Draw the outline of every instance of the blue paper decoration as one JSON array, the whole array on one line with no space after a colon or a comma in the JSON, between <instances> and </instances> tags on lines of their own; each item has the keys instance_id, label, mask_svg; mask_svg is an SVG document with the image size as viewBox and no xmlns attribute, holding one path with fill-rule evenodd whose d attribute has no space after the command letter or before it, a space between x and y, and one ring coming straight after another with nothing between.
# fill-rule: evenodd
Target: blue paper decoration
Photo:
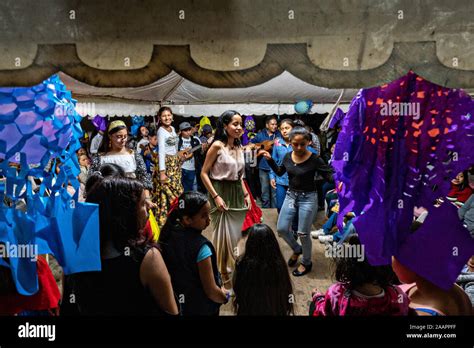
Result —
<instances>
[{"instance_id":1,"label":"blue paper decoration","mask_svg":"<svg viewBox=\"0 0 474 348\"><path fill-rule=\"evenodd\" d=\"M34 87L0 88L0 177L7 179L0 182L0 242L11 245L26 245L33 246L39 254L54 254L67 275L74 272L97 271L101 270L99 241L98 205L76 202L80 184L77 180L79 167L75 153L80 147L80 139L83 134L80 124L81 117L75 110L75 101L58 76L55 75ZM21 255L8 258L8 263L0 257L0 265L10 267L18 293L30 296L39 290L36 272L36 262ZM42 180L39 193L33 194L28 176ZM21 200L25 200L27 212L15 210L15 203ZM59 176L55 172L55 159L59 159L62 164ZM72 198L67 191L68 184L73 186L77 193ZM13 206L4 205L4 199L13 202Z\"/></svg>"},{"instance_id":2,"label":"blue paper decoration","mask_svg":"<svg viewBox=\"0 0 474 348\"><path fill-rule=\"evenodd\" d=\"M132 121L131 132L132 136L137 136L137 135L139 132L140 127L145 125L144 117L142 116L134 116L132 117Z\"/></svg>"}]
</instances>

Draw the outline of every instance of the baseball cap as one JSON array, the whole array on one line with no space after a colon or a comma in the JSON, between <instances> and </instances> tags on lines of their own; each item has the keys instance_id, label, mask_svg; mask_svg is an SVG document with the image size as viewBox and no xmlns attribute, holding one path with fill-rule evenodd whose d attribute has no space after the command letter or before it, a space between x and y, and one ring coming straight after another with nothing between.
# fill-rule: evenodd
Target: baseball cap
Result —
<instances>
[{"instance_id":1,"label":"baseball cap","mask_svg":"<svg viewBox=\"0 0 474 348\"><path fill-rule=\"evenodd\" d=\"M182 122L179 126L179 131L181 131L192 128L191 124L188 122Z\"/></svg>"}]
</instances>

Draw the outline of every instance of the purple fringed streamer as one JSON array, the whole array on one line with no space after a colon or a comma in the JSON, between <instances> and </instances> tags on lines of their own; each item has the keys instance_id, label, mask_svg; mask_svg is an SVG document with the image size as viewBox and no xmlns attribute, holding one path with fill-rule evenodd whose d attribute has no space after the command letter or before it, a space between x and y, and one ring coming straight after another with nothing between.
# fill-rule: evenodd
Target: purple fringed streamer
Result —
<instances>
[{"instance_id":1,"label":"purple fringed streamer","mask_svg":"<svg viewBox=\"0 0 474 348\"><path fill-rule=\"evenodd\" d=\"M439 254L446 251L441 247L449 242L445 240L436 240L426 245L418 244L423 237L424 228L411 235L409 231L413 218L414 207L424 207L434 214L444 215L441 210L434 211L433 203L437 198L445 196L449 189L451 179L474 163L474 127L472 117L474 110L474 102L464 91L437 86L411 72L401 78L383 86L361 90L353 100L346 116L343 120L343 126L336 145L333 164L336 171L335 179L341 190L339 195L340 209L338 225L342 225L344 215L351 211L356 213L354 224L366 249L369 262L375 265L390 264L392 255L399 255L403 264L407 252L400 253L402 246L405 250L414 245L415 252L409 262L412 270L444 289L452 286L453 280L466 261L465 255L474 255L472 244L466 254L457 257ZM434 277L432 267L427 267L425 260L438 258L448 263L443 271ZM454 242L463 238L459 233L469 235L467 229L454 229L447 235ZM435 236L442 229L441 224L434 224L431 233Z\"/></svg>"},{"instance_id":2,"label":"purple fringed streamer","mask_svg":"<svg viewBox=\"0 0 474 348\"><path fill-rule=\"evenodd\" d=\"M343 118L345 117L346 113L344 113L342 109L338 108L337 109L330 122L328 127L329 129L333 129L337 127L336 126L340 124Z\"/></svg>"}]
</instances>

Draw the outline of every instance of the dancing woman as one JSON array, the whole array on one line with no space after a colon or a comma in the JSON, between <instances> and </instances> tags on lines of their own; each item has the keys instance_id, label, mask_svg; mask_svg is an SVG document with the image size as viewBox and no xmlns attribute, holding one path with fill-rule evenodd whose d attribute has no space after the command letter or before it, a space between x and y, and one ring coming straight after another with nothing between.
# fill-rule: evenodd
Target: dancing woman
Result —
<instances>
[{"instance_id":1,"label":"dancing woman","mask_svg":"<svg viewBox=\"0 0 474 348\"><path fill-rule=\"evenodd\" d=\"M281 176L287 172L289 180L289 187L285 197L277 223L277 231L292 249L294 253L288 261L290 267L296 265L299 257L303 253L303 257L300 264L292 273L295 276L301 276L306 274L311 271L312 265L311 257L312 247L312 243L310 235L311 226L317 211L317 196L315 180L315 176L317 172L327 176L331 171L331 168L325 164L323 160L315 154L309 151L307 147L311 141L311 135L304 127L296 127L292 129L289 137L293 151L286 154L284 158L281 167L277 165L270 154L266 151L261 151L263 155L276 175ZM300 238L302 245L297 242L290 230L295 215L298 215L298 226L297 233Z\"/></svg>"},{"instance_id":2,"label":"dancing woman","mask_svg":"<svg viewBox=\"0 0 474 348\"><path fill-rule=\"evenodd\" d=\"M156 215L160 228L165 224L168 211L173 201L183 193L183 187L181 181L181 161L178 155L178 141L179 139L173 126L172 127L173 117L172 110L168 107L161 107L158 112L160 120L160 127L158 131L158 144L159 150L158 154L159 166L159 171L155 170L153 177L155 188L154 195L156 198L158 206Z\"/></svg>"},{"instance_id":3,"label":"dancing woman","mask_svg":"<svg viewBox=\"0 0 474 348\"><path fill-rule=\"evenodd\" d=\"M103 138L97 155L92 157L92 163L90 167L88 175L89 177L100 169L103 164L115 164L122 168L126 177L137 179L144 185L147 205L148 208L153 208L157 206L152 202L150 192L153 188L151 176L147 171L143 158L140 153L127 148L128 131L124 122L120 120L111 122Z\"/></svg>"},{"instance_id":4,"label":"dancing woman","mask_svg":"<svg viewBox=\"0 0 474 348\"><path fill-rule=\"evenodd\" d=\"M209 193L211 205L211 220L213 228L212 242L216 249L218 267L226 287L230 286L231 273L235 266L235 260L238 255L237 245L241 236L241 228L250 205L250 198L243 180L245 165L243 150L240 143L240 138L243 132L241 115L235 111L230 110L223 113L218 120L214 140L207 153L201 174L202 180Z\"/></svg>"}]
</instances>

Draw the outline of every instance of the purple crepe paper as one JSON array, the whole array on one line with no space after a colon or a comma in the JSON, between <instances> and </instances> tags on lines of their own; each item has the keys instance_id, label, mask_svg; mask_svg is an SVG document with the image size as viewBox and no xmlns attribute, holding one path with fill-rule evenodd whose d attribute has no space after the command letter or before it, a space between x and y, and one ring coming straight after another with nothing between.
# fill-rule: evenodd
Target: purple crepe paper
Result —
<instances>
[{"instance_id":1,"label":"purple crepe paper","mask_svg":"<svg viewBox=\"0 0 474 348\"><path fill-rule=\"evenodd\" d=\"M449 290L452 286L466 261L473 255L474 245L474 240L467 231L458 217L457 208L452 204L446 201L441 207L432 209L422 225L417 231L407 236L405 240L400 246L398 250L399 254L395 255L400 262L410 269L416 269L420 267L424 269L423 277L427 280L439 286L445 290ZM422 249L437 250L436 257L419 258L417 255L424 250Z\"/></svg>"},{"instance_id":2,"label":"purple crepe paper","mask_svg":"<svg viewBox=\"0 0 474 348\"><path fill-rule=\"evenodd\" d=\"M95 127L97 131L100 131L105 132L107 128L107 121L106 117L100 116L101 115L96 115L92 121L92 123Z\"/></svg>"},{"instance_id":3,"label":"purple crepe paper","mask_svg":"<svg viewBox=\"0 0 474 348\"><path fill-rule=\"evenodd\" d=\"M390 264L392 255L406 256L406 252L400 253L413 245L419 246L425 237L422 229L410 236L409 229L413 219L413 207L424 207L432 212L435 199L446 195L450 187L450 180L474 163L474 124L471 116L474 111L474 102L464 91L437 86L411 72L401 78L383 86L361 90L353 100L346 116L343 120L342 129L336 144L333 163L336 172L335 177L337 184L341 184L339 196L340 210L338 225L342 225L344 215L353 210L356 215L354 225L366 247L368 261L375 265ZM467 259L465 255L474 255L473 246L457 258L447 255L443 245L450 244L448 240L438 240L435 236L443 229L441 224L434 224L430 232L434 237L433 242L416 250L409 262L412 270L442 288L447 288ZM406 115L394 113L386 115L380 114L392 103L412 103L419 108L418 114L415 107ZM435 257L447 263L443 271L434 275L432 266L428 266L425 260L434 260ZM452 242L459 242L458 232L443 231ZM433 213L448 219L442 210ZM464 233L469 237L469 232L464 228Z\"/></svg>"},{"instance_id":4,"label":"purple crepe paper","mask_svg":"<svg viewBox=\"0 0 474 348\"><path fill-rule=\"evenodd\" d=\"M329 129L334 129L342 120L345 117L346 113L344 113L342 109L338 108L337 109L331 120L329 124Z\"/></svg>"}]
</instances>

